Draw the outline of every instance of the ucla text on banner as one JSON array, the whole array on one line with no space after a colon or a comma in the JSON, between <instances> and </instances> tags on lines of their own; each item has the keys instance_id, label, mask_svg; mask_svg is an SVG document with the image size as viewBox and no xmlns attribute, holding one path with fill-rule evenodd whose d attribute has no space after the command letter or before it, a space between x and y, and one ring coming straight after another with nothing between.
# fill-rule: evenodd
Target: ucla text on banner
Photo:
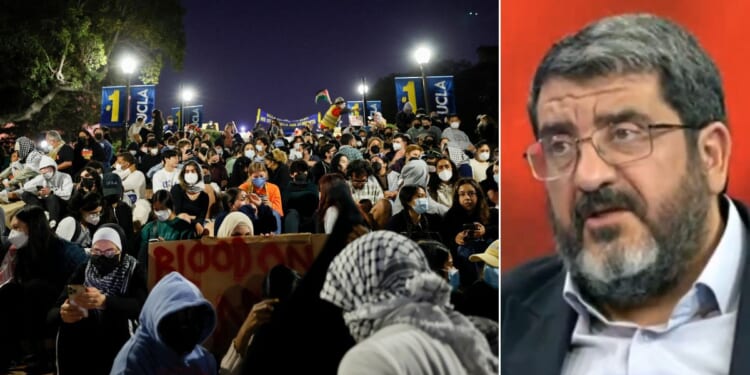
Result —
<instances>
[{"instance_id":1,"label":"ucla text on banner","mask_svg":"<svg viewBox=\"0 0 750 375\"><path fill-rule=\"evenodd\" d=\"M453 76L428 76L426 80L427 89L430 101L430 109L437 112L438 114L445 115L451 113L456 113L456 108L454 92Z\"/></svg>"},{"instance_id":2,"label":"ucla text on banner","mask_svg":"<svg viewBox=\"0 0 750 375\"><path fill-rule=\"evenodd\" d=\"M184 124L195 124L202 125L204 116L204 110L203 105L195 105L193 106L185 106L183 107L185 115L187 122ZM180 107L171 107L171 114L175 120L175 123L180 124L181 120Z\"/></svg>"},{"instance_id":3,"label":"ucla text on banner","mask_svg":"<svg viewBox=\"0 0 750 375\"><path fill-rule=\"evenodd\" d=\"M267 130L270 129L272 119L278 121L285 135L290 135L298 128L305 127L314 130L318 129L319 119L319 114L315 114L296 120L291 120L280 118L263 110L258 108L256 119L256 126Z\"/></svg>"},{"instance_id":4,"label":"ucla text on banner","mask_svg":"<svg viewBox=\"0 0 750 375\"><path fill-rule=\"evenodd\" d=\"M127 106L126 86L108 86L106 87L102 87L101 108L100 124L112 127L124 126Z\"/></svg>"},{"instance_id":5,"label":"ucla text on banner","mask_svg":"<svg viewBox=\"0 0 750 375\"><path fill-rule=\"evenodd\" d=\"M205 297L216 308L218 317L216 330L205 345L210 351L225 353L228 347L254 304L260 301L263 278L276 264L282 264L302 274L308 270L324 245L326 235L305 233L279 235L272 237L248 237L216 238L208 237L196 240L171 241L150 243L148 251L148 283L149 291L164 276L170 272L176 271L195 283Z\"/></svg>"},{"instance_id":6,"label":"ucla text on banner","mask_svg":"<svg viewBox=\"0 0 750 375\"><path fill-rule=\"evenodd\" d=\"M131 122L135 122L139 118L143 118L145 123L153 122L152 115L152 111L156 108L155 105L156 92L155 85L137 85L130 88L131 92L130 113Z\"/></svg>"},{"instance_id":7,"label":"ucla text on banner","mask_svg":"<svg viewBox=\"0 0 750 375\"><path fill-rule=\"evenodd\" d=\"M428 76L426 79L430 111L435 111L440 114L448 114L456 111L454 93L453 76ZM400 112L405 102L409 101L416 112L416 108L424 108L424 98L421 77L396 77L395 82L397 107Z\"/></svg>"}]
</instances>

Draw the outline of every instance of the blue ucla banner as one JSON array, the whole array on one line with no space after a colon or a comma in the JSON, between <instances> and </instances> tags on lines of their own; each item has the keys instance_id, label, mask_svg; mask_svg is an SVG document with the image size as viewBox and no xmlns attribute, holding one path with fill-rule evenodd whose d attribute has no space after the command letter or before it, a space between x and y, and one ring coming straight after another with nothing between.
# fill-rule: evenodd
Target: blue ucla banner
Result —
<instances>
[{"instance_id":1,"label":"blue ucla banner","mask_svg":"<svg viewBox=\"0 0 750 375\"><path fill-rule=\"evenodd\" d=\"M456 112L454 91L453 76L427 76L426 81L430 110L435 111L439 114L446 114ZM416 108L424 108L424 93L422 87L421 77L396 77L395 80L397 107L399 111L403 109L403 104L409 101L416 112Z\"/></svg>"},{"instance_id":2,"label":"blue ucla banner","mask_svg":"<svg viewBox=\"0 0 750 375\"><path fill-rule=\"evenodd\" d=\"M431 111L435 111L441 115L445 115L456 112L456 106L454 92L453 76L430 76L426 78L426 82Z\"/></svg>"},{"instance_id":3,"label":"blue ucla banner","mask_svg":"<svg viewBox=\"0 0 750 375\"><path fill-rule=\"evenodd\" d=\"M184 106L183 109L185 116L186 120L185 125L195 124L201 126L203 122L204 114L205 116L203 105L195 105L191 106ZM179 125L181 121L180 107L171 107L171 114L175 120L175 123Z\"/></svg>"},{"instance_id":4,"label":"blue ucla banner","mask_svg":"<svg viewBox=\"0 0 750 375\"><path fill-rule=\"evenodd\" d=\"M415 113L417 108L424 107L424 96L420 77L396 77L395 80L396 103L398 112L402 110L405 103L410 102Z\"/></svg>"},{"instance_id":5,"label":"blue ucla banner","mask_svg":"<svg viewBox=\"0 0 750 375\"><path fill-rule=\"evenodd\" d=\"M262 128L266 130L270 129L272 120L277 120L285 135L291 135L297 128L307 128L313 130L318 129L319 123L319 113L295 120L290 120L281 118L273 115L259 108L258 109L256 119L256 128Z\"/></svg>"},{"instance_id":6,"label":"blue ucla banner","mask_svg":"<svg viewBox=\"0 0 750 375\"><path fill-rule=\"evenodd\" d=\"M130 115L131 122L135 122L139 118L143 118L146 124L152 121L152 112L155 108L156 89L154 85L139 85L130 87L131 92Z\"/></svg>"},{"instance_id":7,"label":"blue ucla banner","mask_svg":"<svg viewBox=\"0 0 750 375\"><path fill-rule=\"evenodd\" d=\"M100 124L112 127L122 127L125 121L127 106L126 86L107 86L109 87L102 87Z\"/></svg>"},{"instance_id":8,"label":"blue ucla banner","mask_svg":"<svg viewBox=\"0 0 750 375\"><path fill-rule=\"evenodd\" d=\"M363 101L347 101L347 106L350 110L352 115L359 117L363 116L362 115L361 110L363 106ZM373 112L377 111L382 113L382 102L379 100L367 100L367 112L368 116L371 116Z\"/></svg>"}]
</instances>

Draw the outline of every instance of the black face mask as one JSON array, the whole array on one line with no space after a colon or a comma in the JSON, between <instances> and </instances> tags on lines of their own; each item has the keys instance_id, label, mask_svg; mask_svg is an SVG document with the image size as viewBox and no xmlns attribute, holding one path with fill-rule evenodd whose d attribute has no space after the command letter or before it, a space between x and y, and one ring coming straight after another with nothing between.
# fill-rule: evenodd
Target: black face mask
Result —
<instances>
[{"instance_id":1,"label":"black face mask","mask_svg":"<svg viewBox=\"0 0 750 375\"><path fill-rule=\"evenodd\" d=\"M297 184L301 184L303 185L307 183L307 174L305 173L298 173L294 178L294 183Z\"/></svg>"},{"instance_id":2,"label":"black face mask","mask_svg":"<svg viewBox=\"0 0 750 375\"><path fill-rule=\"evenodd\" d=\"M374 171L376 174L379 173L382 168L382 164L378 162L376 162L372 164L372 167Z\"/></svg>"},{"instance_id":3,"label":"black face mask","mask_svg":"<svg viewBox=\"0 0 750 375\"><path fill-rule=\"evenodd\" d=\"M194 307L180 310L165 317L160 321L158 330L162 340L165 344L179 355L184 355L190 353L200 343L201 335L203 328L203 319L200 308Z\"/></svg>"},{"instance_id":4,"label":"black face mask","mask_svg":"<svg viewBox=\"0 0 750 375\"><path fill-rule=\"evenodd\" d=\"M87 137L79 137L78 140L78 142L82 144L86 144L88 141Z\"/></svg>"},{"instance_id":5,"label":"black face mask","mask_svg":"<svg viewBox=\"0 0 750 375\"><path fill-rule=\"evenodd\" d=\"M421 126L421 124L420 123L417 123L413 124L413 127L416 128L420 128Z\"/></svg>"},{"instance_id":6,"label":"black face mask","mask_svg":"<svg viewBox=\"0 0 750 375\"><path fill-rule=\"evenodd\" d=\"M380 151L380 147L378 146L373 146L370 150L371 154L378 154Z\"/></svg>"},{"instance_id":7,"label":"black face mask","mask_svg":"<svg viewBox=\"0 0 750 375\"><path fill-rule=\"evenodd\" d=\"M120 262L119 256L109 257L101 255L96 255L91 257L90 261L92 265L97 270L99 274L104 275L111 273L119 264Z\"/></svg>"},{"instance_id":8,"label":"black face mask","mask_svg":"<svg viewBox=\"0 0 750 375\"><path fill-rule=\"evenodd\" d=\"M82 178L81 181L81 187L87 189L87 190L91 190L94 186L94 179L90 178Z\"/></svg>"},{"instance_id":9,"label":"black face mask","mask_svg":"<svg viewBox=\"0 0 750 375\"><path fill-rule=\"evenodd\" d=\"M103 135L101 134L95 134L95 139L98 141L102 141L103 137Z\"/></svg>"}]
</instances>

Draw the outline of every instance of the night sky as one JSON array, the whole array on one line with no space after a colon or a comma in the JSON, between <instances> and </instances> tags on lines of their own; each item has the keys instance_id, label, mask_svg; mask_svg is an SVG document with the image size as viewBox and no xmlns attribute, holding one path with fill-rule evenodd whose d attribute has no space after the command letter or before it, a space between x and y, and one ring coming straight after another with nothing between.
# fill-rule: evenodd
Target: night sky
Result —
<instances>
[{"instance_id":1,"label":"night sky","mask_svg":"<svg viewBox=\"0 0 750 375\"><path fill-rule=\"evenodd\" d=\"M413 49L424 42L433 48L433 61L443 59L477 61L476 48L482 45L499 45L498 0L414 0L410 1L374 0L357 2L331 1L214 1L184 0L185 11L184 24L187 43L183 70L178 72L170 67L164 68L157 90L157 107L168 113L171 106L178 106L179 83L193 88L197 94L194 104L203 104L206 115L203 121L214 120L223 124L232 119L240 125L253 125L258 107L282 118L296 119L328 109L326 105L313 103L316 90L328 88L332 99L340 95L349 100L358 100L357 86L363 76L372 84L378 79L391 73L418 71L418 66L412 57ZM438 75L442 72L430 71L428 63L426 70L427 75ZM396 100L392 98L370 98L384 100Z\"/></svg>"}]
</instances>

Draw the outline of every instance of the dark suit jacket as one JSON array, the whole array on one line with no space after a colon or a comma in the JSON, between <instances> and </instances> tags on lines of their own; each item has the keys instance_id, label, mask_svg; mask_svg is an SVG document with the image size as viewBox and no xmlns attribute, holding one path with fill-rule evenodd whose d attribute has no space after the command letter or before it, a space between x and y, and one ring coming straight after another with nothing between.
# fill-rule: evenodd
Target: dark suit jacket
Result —
<instances>
[{"instance_id":1,"label":"dark suit jacket","mask_svg":"<svg viewBox=\"0 0 750 375\"><path fill-rule=\"evenodd\" d=\"M577 317L576 312L563 300L562 293L566 271L560 258L555 255L532 261L504 274L501 281L501 374L506 375L556 375L561 373L563 362L569 349ZM734 336L734 342L729 375L750 374L750 356L740 351L750 346L750 256L747 256L741 278L740 302ZM750 230L750 213L742 203L734 201L747 230Z\"/></svg>"}]
</instances>

